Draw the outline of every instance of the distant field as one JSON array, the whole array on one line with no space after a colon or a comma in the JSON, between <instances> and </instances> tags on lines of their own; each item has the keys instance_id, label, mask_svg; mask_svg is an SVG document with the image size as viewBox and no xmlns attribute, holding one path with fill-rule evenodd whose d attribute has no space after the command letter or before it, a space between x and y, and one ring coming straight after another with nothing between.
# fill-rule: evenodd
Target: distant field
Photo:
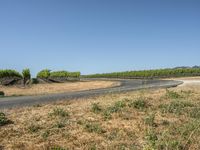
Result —
<instances>
[{"instance_id":1,"label":"distant field","mask_svg":"<svg viewBox=\"0 0 200 150\"><path fill-rule=\"evenodd\" d=\"M108 81L88 81L86 82L74 82L60 83L42 84L35 84L22 88L24 87L10 86L0 86L0 91L4 91L5 95L8 96L33 95L37 95L55 93L59 93L77 91L90 90L92 89L105 88L113 86L119 84L118 82Z\"/></svg>"},{"instance_id":2,"label":"distant field","mask_svg":"<svg viewBox=\"0 0 200 150\"><path fill-rule=\"evenodd\" d=\"M4 110L7 119L14 122L0 127L0 147L7 149L13 149L18 150L27 149L31 150L50 149L54 148L61 149L83 149L87 150L92 149L108 149L115 150L132 149L151 150L155 149L162 150L196 150L200 149L200 84L191 82L175 88L150 90L143 90L117 94L111 94L85 99L81 98L74 101L65 101L52 104L20 108L9 110ZM187 80L185 77L183 80Z\"/></svg>"},{"instance_id":3,"label":"distant field","mask_svg":"<svg viewBox=\"0 0 200 150\"><path fill-rule=\"evenodd\" d=\"M161 78L178 77L185 77L196 76L200 76L200 68L174 68L170 69L163 69L147 70L133 71L117 72L107 73L97 74L93 74L84 76L82 77L93 78L141 78L139 79L148 78Z\"/></svg>"}]
</instances>

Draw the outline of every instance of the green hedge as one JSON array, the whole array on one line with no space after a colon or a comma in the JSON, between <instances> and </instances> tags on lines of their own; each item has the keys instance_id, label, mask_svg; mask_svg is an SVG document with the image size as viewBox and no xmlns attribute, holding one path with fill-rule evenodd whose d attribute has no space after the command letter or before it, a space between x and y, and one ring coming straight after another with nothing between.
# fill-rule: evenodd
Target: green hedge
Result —
<instances>
[{"instance_id":1,"label":"green hedge","mask_svg":"<svg viewBox=\"0 0 200 150\"><path fill-rule=\"evenodd\" d=\"M68 75L68 77L75 78L80 78L81 73L79 72L69 72Z\"/></svg>"},{"instance_id":2,"label":"green hedge","mask_svg":"<svg viewBox=\"0 0 200 150\"><path fill-rule=\"evenodd\" d=\"M94 78L161 78L174 77L178 77L195 76L199 76L200 74L200 68L180 68L176 69L160 69L152 70L134 71L119 72L107 73L99 74L87 75L83 77Z\"/></svg>"},{"instance_id":3,"label":"green hedge","mask_svg":"<svg viewBox=\"0 0 200 150\"><path fill-rule=\"evenodd\" d=\"M50 75L50 77L68 77L69 73L70 72L64 71L54 71L56 72L51 72Z\"/></svg>"},{"instance_id":4,"label":"green hedge","mask_svg":"<svg viewBox=\"0 0 200 150\"><path fill-rule=\"evenodd\" d=\"M22 78L22 75L18 72L14 70L10 70L9 69L5 70L0 70L0 78L11 77L17 77Z\"/></svg>"},{"instance_id":5,"label":"green hedge","mask_svg":"<svg viewBox=\"0 0 200 150\"><path fill-rule=\"evenodd\" d=\"M37 74L37 78L46 78L47 79L50 75L50 70L46 69L45 69L41 71Z\"/></svg>"}]
</instances>

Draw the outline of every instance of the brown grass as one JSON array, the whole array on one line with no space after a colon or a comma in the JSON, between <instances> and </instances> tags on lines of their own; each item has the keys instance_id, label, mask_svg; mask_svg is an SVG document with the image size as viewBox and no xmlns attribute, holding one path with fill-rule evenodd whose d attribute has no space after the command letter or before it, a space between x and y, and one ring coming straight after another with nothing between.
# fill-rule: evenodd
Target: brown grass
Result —
<instances>
[{"instance_id":1,"label":"brown grass","mask_svg":"<svg viewBox=\"0 0 200 150\"><path fill-rule=\"evenodd\" d=\"M200 91L191 89L190 87L179 87L177 88L169 89L169 91L173 91L180 95L182 98L167 97L168 93L166 89L150 90L143 90L132 92L117 94L112 94L112 93L102 96L85 99L79 99L71 101L64 101L41 106L18 108L10 110L4 110L8 119L12 120L14 123L0 127L0 146L7 150L11 149L20 150L38 150L43 149L45 150L57 147L65 149L109 149L113 150L134 149L143 149L147 150L156 149L167 149L171 150L176 149L180 149L191 150L200 149L200 143L199 145L200 135L199 123L200 118L192 118L188 113L195 108L200 108ZM163 113L160 106L172 103L177 101L190 103L194 105L179 110L178 106L174 106L181 114L168 112ZM146 107L141 107L141 109L134 108L134 101L146 101ZM105 118L105 112L115 109L115 112L110 113L111 118ZM149 118L153 115L155 115L155 119L151 120L145 118ZM97 109L94 105L95 103L99 108ZM200 88L200 87L194 87L194 89Z\"/></svg>"},{"instance_id":2,"label":"brown grass","mask_svg":"<svg viewBox=\"0 0 200 150\"><path fill-rule=\"evenodd\" d=\"M75 82L61 83L43 84L36 84L29 87L24 88L20 87L12 86L4 87L6 86L0 86L0 91L4 91L6 96L21 95L37 95L53 93L58 93L67 92L78 91L95 89L102 88L111 87L119 84L118 82L106 81L88 81L86 82Z\"/></svg>"}]
</instances>

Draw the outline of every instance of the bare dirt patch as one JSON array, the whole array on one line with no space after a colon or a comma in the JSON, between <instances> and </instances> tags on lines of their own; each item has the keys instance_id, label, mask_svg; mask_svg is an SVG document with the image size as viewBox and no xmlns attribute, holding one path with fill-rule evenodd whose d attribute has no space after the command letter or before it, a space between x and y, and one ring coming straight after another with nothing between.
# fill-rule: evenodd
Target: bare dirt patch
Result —
<instances>
[{"instance_id":1,"label":"bare dirt patch","mask_svg":"<svg viewBox=\"0 0 200 150\"><path fill-rule=\"evenodd\" d=\"M120 84L119 82L107 81L88 81L86 82L77 82L69 83L71 82L65 83L59 83L43 84L39 84L31 85L30 87L22 88L14 86L7 86L9 87L4 86L0 86L0 91L4 91L5 95L5 96L9 96L26 95L38 95L54 93L72 92L75 91L91 90L94 89L105 88L119 85Z\"/></svg>"}]
</instances>

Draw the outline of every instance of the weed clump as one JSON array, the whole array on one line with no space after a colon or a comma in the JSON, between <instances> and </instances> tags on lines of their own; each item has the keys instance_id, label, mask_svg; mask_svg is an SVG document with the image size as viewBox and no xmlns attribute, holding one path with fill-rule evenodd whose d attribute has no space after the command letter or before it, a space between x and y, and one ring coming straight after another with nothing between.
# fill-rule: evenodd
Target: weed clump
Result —
<instances>
[{"instance_id":1,"label":"weed clump","mask_svg":"<svg viewBox=\"0 0 200 150\"><path fill-rule=\"evenodd\" d=\"M4 113L0 112L0 126L2 126L7 124L11 121L9 121Z\"/></svg>"},{"instance_id":2,"label":"weed clump","mask_svg":"<svg viewBox=\"0 0 200 150\"><path fill-rule=\"evenodd\" d=\"M92 133L96 133L101 134L107 132L103 129L102 128L98 123L86 123L84 129L85 127L85 130Z\"/></svg>"},{"instance_id":3,"label":"weed clump","mask_svg":"<svg viewBox=\"0 0 200 150\"><path fill-rule=\"evenodd\" d=\"M2 91L0 91L0 97L4 97L5 93Z\"/></svg>"},{"instance_id":4,"label":"weed clump","mask_svg":"<svg viewBox=\"0 0 200 150\"><path fill-rule=\"evenodd\" d=\"M179 101L173 101L168 104L162 104L158 107L161 108L161 112L164 113L172 113L180 115L184 113L185 108L189 107L193 107L193 104L189 102Z\"/></svg>"},{"instance_id":5,"label":"weed clump","mask_svg":"<svg viewBox=\"0 0 200 150\"><path fill-rule=\"evenodd\" d=\"M141 110L142 110L148 107L148 105L146 101L142 99L138 99L138 100L130 102L128 106L134 108Z\"/></svg>"},{"instance_id":6,"label":"weed clump","mask_svg":"<svg viewBox=\"0 0 200 150\"><path fill-rule=\"evenodd\" d=\"M53 112L49 114L51 115L49 116L55 116L64 117L68 117L69 115L70 114L63 109L61 108L57 108L53 109Z\"/></svg>"},{"instance_id":7,"label":"weed clump","mask_svg":"<svg viewBox=\"0 0 200 150\"><path fill-rule=\"evenodd\" d=\"M183 97L178 93L173 91L171 91L167 89L166 90L166 97L170 99L178 99Z\"/></svg>"},{"instance_id":8,"label":"weed clump","mask_svg":"<svg viewBox=\"0 0 200 150\"><path fill-rule=\"evenodd\" d=\"M100 113L102 110L101 105L100 107L99 103L93 103L92 106L91 111L95 113Z\"/></svg>"}]
</instances>

